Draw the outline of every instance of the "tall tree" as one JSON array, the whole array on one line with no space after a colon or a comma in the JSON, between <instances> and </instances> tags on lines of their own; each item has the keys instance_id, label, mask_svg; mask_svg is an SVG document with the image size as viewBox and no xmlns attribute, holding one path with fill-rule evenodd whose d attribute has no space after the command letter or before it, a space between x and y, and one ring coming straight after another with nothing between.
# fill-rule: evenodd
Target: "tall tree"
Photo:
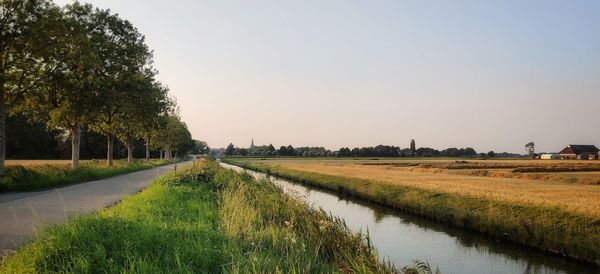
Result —
<instances>
[{"instance_id":1,"label":"tall tree","mask_svg":"<svg viewBox=\"0 0 600 274\"><path fill-rule=\"evenodd\" d=\"M42 0L0 0L0 173L4 173L4 164L6 156L6 116L12 111L15 104L26 96L28 92L37 87L41 79L40 72L45 67L39 60L40 50L51 43L46 34L44 19L48 11L56 8L51 2Z\"/></svg>"},{"instance_id":2,"label":"tall tree","mask_svg":"<svg viewBox=\"0 0 600 274\"><path fill-rule=\"evenodd\" d=\"M47 14L47 35L52 38L51 46L45 51L40 62L43 63L44 70L40 73L43 83L31 96L27 96L20 106L28 115L42 119L47 119L50 126L65 129L70 133L72 168L79 168L81 130L87 126L99 104L99 76L102 66L99 56L97 43L99 39L95 35L95 14L91 5L82 5L76 2L73 4L65 6L64 10Z\"/></svg>"},{"instance_id":3,"label":"tall tree","mask_svg":"<svg viewBox=\"0 0 600 274\"><path fill-rule=\"evenodd\" d=\"M119 139L126 145L128 152L128 162L133 163L133 145L135 140L149 138L147 132L153 128L156 122L157 117L166 111L170 103L167 94L167 90L160 83L154 82L152 71L148 71L144 74L139 74L133 81L129 81L129 85L127 91L122 98L124 105L116 118L120 128ZM149 141L145 139L146 145L146 158L149 159Z\"/></svg>"},{"instance_id":4,"label":"tall tree","mask_svg":"<svg viewBox=\"0 0 600 274\"><path fill-rule=\"evenodd\" d=\"M93 20L95 37L101 63L101 72L98 76L101 80L100 97L102 103L96 112L96 116L90 128L107 136L107 162L108 166L113 166L113 157L114 143L121 125L119 119L123 117L131 117L123 113L125 108L131 108L131 104L139 104L126 99L133 97L140 99L144 98L140 94L147 90L138 86L140 76L151 63L151 54L144 42L144 38L131 23L118 17L118 15L112 14L107 10L95 10ZM128 139L131 148L134 136L130 135Z\"/></svg>"},{"instance_id":5,"label":"tall tree","mask_svg":"<svg viewBox=\"0 0 600 274\"><path fill-rule=\"evenodd\" d=\"M530 142L525 145L525 149L528 153L529 157L532 158L535 156L535 146L534 142Z\"/></svg>"}]
</instances>

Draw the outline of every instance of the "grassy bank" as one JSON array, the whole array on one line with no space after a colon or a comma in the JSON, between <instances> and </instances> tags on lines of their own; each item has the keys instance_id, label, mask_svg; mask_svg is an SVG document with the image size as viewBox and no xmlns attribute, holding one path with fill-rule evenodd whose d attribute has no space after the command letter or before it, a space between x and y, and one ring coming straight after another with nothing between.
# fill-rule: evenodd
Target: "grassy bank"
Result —
<instances>
[{"instance_id":1,"label":"grassy bank","mask_svg":"<svg viewBox=\"0 0 600 274\"><path fill-rule=\"evenodd\" d=\"M95 214L73 218L66 224L49 228L33 242L23 247L17 252L3 259L0 265L0 273L92 273L96 272L117 273L218 273L386 273L397 272L391 266L381 263L365 236L352 234L341 220L335 220L322 211L307 206L304 202L285 195L270 182L253 180L249 175L241 174L219 167L215 162L203 161L176 173L163 176L138 195L128 197L114 207L102 210ZM405 273L420 273L427 270L408 269L404 269Z\"/></svg>"},{"instance_id":2,"label":"grassy bank","mask_svg":"<svg viewBox=\"0 0 600 274\"><path fill-rule=\"evenodd\" d=\"M95 160L93 161L83 161L79 169L71 169L70 164L51 164L29 165L10 165L6 167L5 175L0 176L0 193L7 192L27 191L47 188L88 181L151 168L158 166L174 163L174 161L160 160L155 160L145 161L139 160L129 165L126 160L115 160L113 167L108 167L104 161Z\"/></svg>"},{"instance_id":3,"label":"grassy bank","mask_svg":"<svg viewBox=\"0 0 600 274\"><path fill-rule=\"evenodd\" d=\"M284 164L266 164L256 160L227 159L228 162L251 169L268 173L369 201L429 218L441 222L483 233L498 239L506 240L548 251L574 257L600 265L600 219L594 215L579 214L557 206L537 205L466 195L452 193L443 189L419 188L419 182L415 182L411 185L400 185L389 182L352 177L347 172L345 176L326 174L304 170L291 169Z\"/></svg>"}]
</instances>

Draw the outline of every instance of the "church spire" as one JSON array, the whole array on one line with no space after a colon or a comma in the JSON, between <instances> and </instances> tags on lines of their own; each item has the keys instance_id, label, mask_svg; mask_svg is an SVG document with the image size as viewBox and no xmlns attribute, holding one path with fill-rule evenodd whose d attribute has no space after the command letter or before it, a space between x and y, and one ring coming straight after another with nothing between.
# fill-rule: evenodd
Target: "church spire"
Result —
<instances>
[{"instance_id":1,"label":"church spire","mask_svg":"<svg viewBox=\"0 0 600 274\"><path fill-rule=\"evenodd\" d=\"M253 137L251 141L250 149L254 149L255 147Z\"/></svg>"}]
</instances>

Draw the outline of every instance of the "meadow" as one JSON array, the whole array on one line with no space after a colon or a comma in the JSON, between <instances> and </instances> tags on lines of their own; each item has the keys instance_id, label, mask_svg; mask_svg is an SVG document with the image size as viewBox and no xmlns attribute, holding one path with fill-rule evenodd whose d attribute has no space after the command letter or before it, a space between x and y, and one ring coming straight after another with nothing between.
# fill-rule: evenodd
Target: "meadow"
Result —
<instances>
[{"instance_id":1,"label":"meadow","mask_svg":"<svg viewBox=\"0 0 600 274\"><path fill-rule=\"evenodd\" d=\"M55 187L109 177L125 173L137 171L167 164L174 163L174 161L166 160L137 160L133 164L129 164L126 159L114 161L113 166L107 166L105 160L90 160L82 161L79 169L71 169L70 160L9 160L5 169L5 174L0 175L0 193L37 190Z\"/></svg>"},{"instance_id":2,"label":"meadow","mask_svg":"<svg viewBox=\"0 0 600 274\"><path fill-rule=\"evenodd\" d=\"M255 180L251 176L224 169L212 161L199 161L175 174L171 173L161 177L139 194L128 197L113 207L101 210L94 214L72 218L68 223L52 227L40 234L36 240L1 260L0 273L93 273L100 269L107 273L336 273L430 273L430 269L423 263L398 270L380 260L370 244L367 235L352 234L342 220L332 218L322 210L311 207L301 200L287 195L269 181Z\"/></svg>"},{"instance_id":3,"label":"meadow","mask_svg":"<svg viewBox=\"0 0 600 274\"><path fill-rule=\"evenodd\" d=\"M451 159L359 159L240 158L226 158L227 162L356 197L460 227L484 233L496 238L510 241L600 264L600 185L597 185L600 175L595 169L600 167L600 162L594 161L493 160Z\"/></svg>"}]
</instances>

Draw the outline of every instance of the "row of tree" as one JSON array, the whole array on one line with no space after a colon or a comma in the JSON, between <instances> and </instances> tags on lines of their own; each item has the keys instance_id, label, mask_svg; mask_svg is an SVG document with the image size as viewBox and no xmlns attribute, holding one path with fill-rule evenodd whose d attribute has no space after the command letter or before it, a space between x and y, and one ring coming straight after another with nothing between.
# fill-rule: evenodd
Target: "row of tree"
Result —
<instances>
[{"instance_id":1,"label":"row of tree","mask_svg":"<svg viewBox=\"0 0 600 274\"><path fill-rule=\"evenodd\" d=\"M71 142L70 137L61 130L50 128L43 122L30 121L22 115L14 115L7 118L7 149L6 153L8 159L67 159L71 157ZM106 136L89 129L84 128L81 133L80 152L81 159L100 159L107 157L107 149ZM207 154L209 150L208 146L205 141L187 140L179 144L173 149L173 154L178 155L183 155L187 153L200 154ZM145 158L147 155L144 139L136 139L133 145L133 158ZM126 158L128 155L127 147L118 137L114 144L114 158ZM153 158L165 157L164 152L159 146L155 146L159 142L154 142L149 155Z\"/></svg>"},{"instance_id":2,"label":"row of tree","mask_svg":"<svg viewBox=\"0 0 600 274\"><path fill-rule=\"evenodd\" d=\"M19 115L34 123L44 123L49 129L67 133L71 143L72 168L79 168L81 137L82 132L89 131L104 135L106 139L108 165L112 165L115 139L126 145L129 162L133 161L134 144L142 139L146 148L146 158L150 157L150 149L159 149L168 160L179 146L195 146L185 123L179 117L175 101L168 95L168 88L155 79L157 72L152 66L152 53L146 45L144 36L128 21L109 11L95 8L90 5L77 2L61 7L48 0L0 0L0 144L0 169L4 168L7 138L6 123L7 115Z\"/></svg>"},{"instance_id":3,"label":"row of tree","mask_svg":"<svg viewBox=\"0 0 600 274\"><path fill-rule=\"evenodd\" d=\"M432 148L422 147L417 149L405 148L403 149L396 146L384 145L380 145L373 147L350 148L344 147L336 151L332 151L321 147L301 147L295 148L291 145L281 146L278 150L271 144L267 146L258 146L251 148L239 148L232 144L229 144L223 153L228 156L287 156L310 157L477 157L514 157L520 155L505 153L497 153L491 152L478 154L473 148L448 148L440 151Z\"/></svg>"}]
</instances>

